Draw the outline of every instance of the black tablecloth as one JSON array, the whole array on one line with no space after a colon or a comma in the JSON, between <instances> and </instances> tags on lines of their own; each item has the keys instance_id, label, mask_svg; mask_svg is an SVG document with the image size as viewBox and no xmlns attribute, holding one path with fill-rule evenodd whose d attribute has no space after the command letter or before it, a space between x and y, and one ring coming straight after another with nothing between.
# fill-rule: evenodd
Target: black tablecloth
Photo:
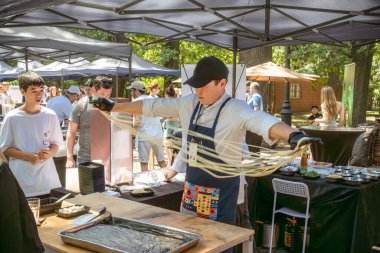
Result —
<instances>
[{"instance_id":1,"label":"black tablecloth","mask_svg":"<svg viewBox=\"0 0 380 253\"><path fill-rule=\"evenodd\" d=\"M181 182L172 182L166 183L164 182L160 187L152 188L155 192L153 196L141 197L136 197L132 196L129 192L125 192L121 193L121 198L139 202L175 211L179 211L183 192L184 184ZM50 195L54 197L60 198L68 193L72 193L74 197L76 193L69 191L61 187L61 188L52 189Z\"/></svg>"},{"instance_id":2,"label":"black tablecloth","mask_svg":"<svg viewBox=\"0 0 380 253\"><path fill-rule=\"evenodd\" d=\"M160 187L152 188L155 192L154 196L144 197L134 197L128 192L121 193L121 197L126 199L135 201L171 210L176 211L180 211L180 205L182 197L184 185L182 182L170 182L168 183L163 183Z\"/></svg>"},{"instance_id":3,"label":"black tablecloth","mask_svg":"<svg viewBox=\"0 0 380 253\"><path fill-rule=\"evenodd\" d=\"M323 145L318 143L312 143L311 148L312 154L315 161L329 162L335 165L348 165L349 160L351 156L353 146L356 140L364 130L357 128L348 128L326 127L317 127L312 126L308 127L301 127L300 129L308 135L321 138L324 143Z\"/></svg>"},{"instance_id":4,"label":"black tablecloth","mask_svg":"<svg viewBox=\"0 0 380 253\"><path fill-rule=\"evenodd\" d=\"M360 253L371 252L371 247L376 244L380 243L380 201L379 197L380 189L380 182L373 182L359 186L349 186L341 184L327 183L324 179L314 180L306 180L298 176L290 177L275 174L259 178L253 179L251 183L250 199L249 203L250 207L251 222L254 226L256 219L270 223L271 219L273 204L273 196L272 179L276 177L288 180L305 182L309 188L311 199L310 241L309 252L312 253L340 253ZM299 211L305 213L306 201L292 196L282 196L278 197L277 207L285 206Z\"/></svg>"}]
</instances>

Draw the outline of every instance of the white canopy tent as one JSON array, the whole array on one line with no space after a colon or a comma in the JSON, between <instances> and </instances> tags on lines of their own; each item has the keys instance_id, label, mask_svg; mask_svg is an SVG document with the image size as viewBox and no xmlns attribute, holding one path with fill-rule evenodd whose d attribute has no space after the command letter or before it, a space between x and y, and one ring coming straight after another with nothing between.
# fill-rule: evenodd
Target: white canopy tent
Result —
<instances>
[{"instance_id":1,"label":"white canopy tent","mask_svg":"<svg viewBox=\"0 0 380 253\"><path fill-rule=\"evenodd\" d=\"M46 59L60 59L84 57L84 58L96 56L105 56L115 58L129 58L131 55L131 47L127 44L96 40L74 33L68 31L60 28L43 26L35 26L37 27L20 28L0 28L0 47L5 48L11 51L23 51L28 55L29 55Z\"/></svg>"},{"instance_id":2,"label":"white canopy tent","mask_svg":"<svg viewBox=\"0 0 380 253\"><path fill-rule=\"evenodd\" d=\"M5 63L6 62L0 61L0 73L11 69L12 67Z\"/></svg>"},{"instance_id":3,"label":"white canopy tent","mask_svg":"<svg viewBox=\"0 0 380 253\"><path fill-rule=\"evenodd\" d=\"M108 58L102 58L88 64L64 70L64 75L71 76L81 76L108 75L129 76L129 63L125 60L120 60ZM165 76L169 75L174 76L179 76L180 72L179 70L171 69L160 66L149 62L144 60L133 54L132 55L131 68L131 72L133 76Z\"/></svg>"},{"instance_id":4,"label":"white canopy tent","mask_svg":"<svg viewBox=\"0 0 380 253\"><path fill-rule=\"evenodd\" d=\"M70 59L70 63L65 63L69 61L67 58L64 62L54 62L45 66L34 67L33 70L46 79L60 79L61 77L75 79L100 75L111 76L117 76L124 77L129 76L129 64L128 59L119 60L110 58L102 58L93 62L89 62L82 58ZM131 72L132 76L180 76L180 71L178 70L166 68L149 62L133 54L131 62ZM15 68L0 74L0 79L4 78L11 79L16 79L19 73L25 70L24 68Z\"/></svg>"},{"instance_id":5,"label":"white canopy tent","mask_svg":"<svg viewBox=\"0 0 380 253\"><path fill-rule=\"evenodd\" d=\"M70 59L66 59L64 62L56 61L47 65L34 69L34 71L38 73L40 75L45 79L57 79L64 78L63 70L82 66L83 65L89 64L89 61L85 60L84 58L80 57L81 58Z\"/></svg>"}]
</instances>

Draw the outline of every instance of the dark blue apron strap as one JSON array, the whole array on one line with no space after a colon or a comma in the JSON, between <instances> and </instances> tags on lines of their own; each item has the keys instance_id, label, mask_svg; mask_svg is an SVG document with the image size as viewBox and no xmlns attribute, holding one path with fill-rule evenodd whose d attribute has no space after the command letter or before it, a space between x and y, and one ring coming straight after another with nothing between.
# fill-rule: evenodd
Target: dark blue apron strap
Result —
<instances>
[{"instance_id":1,"label":"dark blue apron strap","mask_svg":"<svg viewBox=\"0 0 380 253\"><path fill-rule=\"evenodd\" d=\"M217 124L219 119L219 116L223 108L226 104L231 98L232 97L230 97L226 99L220 107L218 112L216 116L213 124L212 129L215 130Z\"/></svg>"},{"instance_id":2,"label":"dark blue apron strap","mask_svg":"<svg viewBox=\"0 0 380 253\"><path fill-rule=\"evenodd\" d=\"M200 103L201 102L198 102L193 112L190 120L190 124L192 124L194 120L195 116L197 113L199 109Z\"/></svg>"}]
</instances>

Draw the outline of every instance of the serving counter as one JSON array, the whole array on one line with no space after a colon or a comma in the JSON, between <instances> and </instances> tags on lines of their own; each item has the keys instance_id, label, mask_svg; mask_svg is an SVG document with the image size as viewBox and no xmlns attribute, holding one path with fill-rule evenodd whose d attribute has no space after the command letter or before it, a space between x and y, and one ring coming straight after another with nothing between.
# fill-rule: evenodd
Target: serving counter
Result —
<instances>
[{"instance_id":1,"label":"serving counter","mask_svg":"<svg viewBox=\"0 0 380 253\"><path fill-rule=\"evenodd\" d=\"M113 216L137 219L157 224L164 225L200 234L202 238L197 245L187 251L191 253L212 252L220 252L243 242L243 252L248 253L253 252L253 237L254 231L209 220L199 218L160 208L124 199L107 196L99 193L94 193L83 196L79 196L64 202L64 205L78 204L91 206L92 210L96 210L102 206L106 206L108 211L112 213ZM86 250L63 243L57 233L73 226L70 223L71 219L66 219L60 218L52 214L46 216L47 218L38 229L40 238L42 242L49 252L59 252L76 253L91 252Z\"/></svg>"}]
</instances>

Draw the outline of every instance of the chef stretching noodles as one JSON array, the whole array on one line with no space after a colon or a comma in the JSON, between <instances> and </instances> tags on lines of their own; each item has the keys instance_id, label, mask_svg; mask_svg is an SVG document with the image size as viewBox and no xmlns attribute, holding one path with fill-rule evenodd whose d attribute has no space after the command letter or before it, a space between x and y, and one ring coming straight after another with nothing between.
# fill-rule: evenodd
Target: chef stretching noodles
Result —
<instances>
[{"instance_id":1,"label":"chef stretching noodles","mask_svg":"<svg viewBox=\"0 0 380 253\"><path fill-rule=\"evenodd\" d=\"M268 143L272 143L279 139L284 139L288 141L292 149L296 147L298 140L302 139L302 145L318 141L319 139L306 136L302 133L281 122L276 118L266 113L253 111L245 102L230 97L225 91L229 71L224 63L214 56L202 58L196 65L193 76L184 83L196 89L196 93L183 97L167 99L163 98L126 103L116 103L102 98L92 97L92 103L102 111L123 112L133 114L141 114L152 117L179 117L183 128L183 148L187 149L188 159L185 187L181 205L181 212L190 215L214 220L229 224L235 224L235 216L239 185L239 176L226 178L217 178L196 167L196 160L200 158L220 164L241 164L241 149L246 130L251 131L262 136ZM231 146L222 143L236 144L235 150L240 150L231 154ZM214 172L215 174L223 176L223 172ZM201 152L205 149L209 152ZM228 157L228 163L224 158ZM214 140L218 140L217 144Z\"/></svg>"}]
</instances>

